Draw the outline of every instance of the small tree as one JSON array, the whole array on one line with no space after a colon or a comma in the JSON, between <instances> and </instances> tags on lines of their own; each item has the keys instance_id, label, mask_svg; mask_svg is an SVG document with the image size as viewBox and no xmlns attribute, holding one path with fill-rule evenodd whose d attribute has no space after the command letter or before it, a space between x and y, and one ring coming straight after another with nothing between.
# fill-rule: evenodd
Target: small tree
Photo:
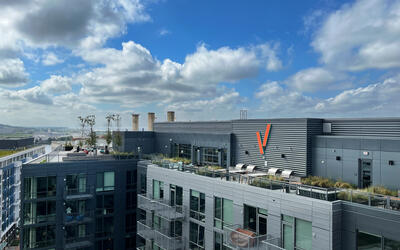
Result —
<instances>
[{"instance_id":1,"label":"small tree","mask_svg":"<svg viewBox=\"0 0 400 250\"><path fill-rule=\"evenodd\" d=\"M89 136L87 140L87 144L93 147L95 147L97 142L97 138L96 133L93 129L93 128L95 124L95 115L90 115L85 118L87 124L89 125L90 129Z\"/></svg>"},{"instance_id":2,"label":"small tree","mask_svg":"<svg viewBox=\"0 0 400 250\"><path fill-rule=\"evenodd\" d=\"M120 132L120 126L121 118L119 114L115 114L117 115L114 115L114 118L116 122L117 130L118 131L114 132L114 143L118 148L122 146L122 138Z\"/></svg>"},{"instance_id":3,"label":"small tree","mask_svg":"<svg viewBox=\"0 0 400 250\"><path fill-rule=\"evenodd\" d=\"M105 137L107 145L108 147L109 145L112 141L112 135L110 129L111 121L113 121L115 116L113 115L108 115L107 117L106 115L107 125L107 132Z\"/></svg>"}]
</instances>

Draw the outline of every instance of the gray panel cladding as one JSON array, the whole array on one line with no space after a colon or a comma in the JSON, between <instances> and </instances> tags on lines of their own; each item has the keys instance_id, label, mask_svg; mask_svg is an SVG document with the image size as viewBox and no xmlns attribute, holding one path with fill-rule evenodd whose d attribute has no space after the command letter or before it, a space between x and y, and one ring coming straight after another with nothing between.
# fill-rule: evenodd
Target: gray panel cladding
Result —
<instances>
[{"instance_id":1,"label":"gray panel cladding","mask_svg":"<svg viewBox=\"0 0 400 250\"><path fill-rule=\"evenodd\" d=\"M325 119L324 122L331 123L332 127L331 135L358 136L369 136L392 137L400 137L400 118L369 118L367 119Z\"/></svg>"},{"instance_id":2,"label":"gray panel cladding","mask_svg":"<svg viewBox=\"0 0 400 250\"><path fill-rule=\"evenodd\" d=\"M321 120L316 120L310 123L311 128L308 130L308 119L273 119L269 120L263 119L255 120L237 120L233 121L233 147L235 163L240 163L255 164L261 167L265 167L265 162L259 150L256 132L260 131L263 137L264 135L267 123L271 123L271 129L265 153L266 160L268 163L268 167L277 167L283 169L289 169L294 170L297 175L304 176L311 172L311 164L308 159L307 155L312 153L308 149L308 143L311 143L311 135L318 133L322 130L322 124ZM320 128L317 127L320 123Z\"/></svg>"},{"instance_id":3,"label":"gray panel cladding","mask_svg":"<svg viewBox=\"0 0 400 250\"><path fill-rule=\"evenodd\" d=\"M164 122L154 123L154 131L157 132L183 133L225 133L223 134L231 133L232 129L232 121L199 121L197 122Z\"/></svg>"}]
</instances>

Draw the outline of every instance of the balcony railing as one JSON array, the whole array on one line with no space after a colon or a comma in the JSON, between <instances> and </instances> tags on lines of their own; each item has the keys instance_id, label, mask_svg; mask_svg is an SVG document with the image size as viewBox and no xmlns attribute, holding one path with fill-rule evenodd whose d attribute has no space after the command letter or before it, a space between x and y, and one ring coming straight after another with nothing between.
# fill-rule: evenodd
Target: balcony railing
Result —
<instances>
[{"instance_id":1,"label":"balcony railing","mask_svg":"<svg viewBox=\"0 0 400 250\"><path fill-rule=\"evenodd\" d=\"M174 235L171 234L171 228L167 227L163 228L155 228L151 226L151 221L142 220L141 221L137 221L137 234L143 238L147 240L154 240L155 243L162 248L171 250L174 249L183 249L184 247L184 243L183 238L182 236Z\"/></svg>"},{"instance_id":2,"label":"balcony railing","mask_svg":"<svg viewBox=\"0 0 400 250\"><path fill-rule=\"evenodd\" d=\"M36 224L43 223L55 222L56 218L56 214L50 214L48 215L43 215L29 216L25 216L24 219L24 225Z\"/></svg>"},{"instance_id":3,"label":"balcony railing","mask_svg":"<svg viewBox=\"0 0 400 250\"><path fill-rule=\"evenodd\" d=\"M168 220L172 220L183 219L184 217L184 207L182 206L173 206L169 205L169 202L165 200L156 200L151 198L144 195L139 194L138 197L138 207L141 209L149 211L154 211L155 214Z\"/></svg>"},{"instance_id":4,"label":"balcony railing","mask_svg":"<svg viewBox=\"0 0 400 250\"><path fill-rule=\"evenodd\" d=\"M70 224L78 224L87 223L92 221L94 217L94 212L92 211L85 211L87 212L79 213L73 213L65 214L65 224L69 225Z\"/></svg>"},{"instance_id":5,"label":"balcony railing","mask_svg":"<svg viewBox=\"0 0 400 250\"><path fill-rule=\"evenodd\" d=\"M48 249L47 248L55 245L55 239L51 239L51 240L38 241L30 242L24 242L23 248L24 250L31 249L44 248Z\"/></svg>"},{"instance_id":6,"label":"balcony railing","mask_svg":"<svg viewBox=\"0 0 400 250\"><path fill-rule=\"evenodd\" d=\"M260 247L263 241L267 239L267 235L258 235L255 233L249 230L243 229L242 226L238 225L227 225L225 226L224 227L224 245L232 249L244 249L251 250L262 249L258 247Z\"/></svg>"},{"instance_id":7,"label":"balcony railing","mask_svg":"<svg viewBox=\"0 0 400 250\"><path fill-rule=\"evenodd\" d=\"M137 221L137 234L143 238L147 240L153 240L155 236L155 232L152 228L152 227L148 225L150 223L148 223L144 220L139 220L141 221Z\"/></svg>"},{"instance_id":8,"label":"balcony railing","mask_svg":"<svg viewBox=\"0 0 400 250\"><path fill-rule=\"evenodd\" d=\"M282 243L281 238L271 237L273 236L268 235L266 240L262 241L259 247L259 249L266 250L284 250L283 246L282 248Z\"/></svg>"},{"instance_id":9,"label":"balcony railing","mask_svg":"<svg viewBox=\"0 0 400 250\"><path fill-rule=\"evenodd\" d=\"M75 188L70 188L66 187L65 190L65 198L69 200L74 199L88 199L93 197L94 190L95 190L93 186L83 186L85 187Z\"/></svg>"},{"instance_id":10,"label":"balcony railing","mask_svg":"<svg viewBox=\"0 0 400 250\"><path fill-rule=\"evenodd\" d=\"M87 247L89 247L93 245L93 235L85 235L85 236L67 237L66 240L65 249L77 249Z\"/></svg>"}]
</instances>

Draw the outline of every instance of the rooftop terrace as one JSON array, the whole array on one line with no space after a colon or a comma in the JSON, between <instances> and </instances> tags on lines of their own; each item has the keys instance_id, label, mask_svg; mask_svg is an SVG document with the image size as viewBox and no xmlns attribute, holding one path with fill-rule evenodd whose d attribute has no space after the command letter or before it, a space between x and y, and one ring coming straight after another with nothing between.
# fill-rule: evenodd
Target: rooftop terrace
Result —
<instances>
[{"instance_id":1,"label":"rooftop terrace","mask_svg":"<svg viewBox=\"0 0 400 250\"><path fill-rule=\"evenodd\" d=\"M400 211L400 197L391 195L378 194L361 190L346 188L330 187L328 188L302 184L298 178L277 178L270 175L270 173L259 171L254 167L248 167L240 168L238 167L226 169L216 166L196 166L190 163L174 162L173 159L166 159L159 156L150 156L148 161L156 166L173 170L205 176L212 178L219 178L222 180L236 182L243 184L287 193L300 196L329 201L331 202L340 200L389 210Z\"/></svg>"}]
</instances>

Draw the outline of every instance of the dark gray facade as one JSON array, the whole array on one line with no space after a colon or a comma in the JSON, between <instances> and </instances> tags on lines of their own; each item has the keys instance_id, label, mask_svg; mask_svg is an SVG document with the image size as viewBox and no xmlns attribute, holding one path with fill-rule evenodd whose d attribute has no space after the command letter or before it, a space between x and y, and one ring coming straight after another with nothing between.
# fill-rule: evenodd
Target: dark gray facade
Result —
<instances>
[{"instance_id":1,"label":"dark gray facade","mask_svg":"<svg viewBox=\"0 0 400 250\"><path fill-rule=\"evenodd\" d=\"M34 138L32 137L28 138L24 138L6 139L0 139L0 149L14 149L32 146L34 145Z\"/></svg>"},{"instance_id":2,"label":"dark gray facade","mask_svg":"<svg viewBox=\"0 0 400 250\"><path fill-rule=\"evenodd\" d=\"M135 249L136 241L136 186L137 160L110 160L108 161L88 161L60 163L31 164L23 166L21 177L21 249Z\"/></svg>"}]
</instances>

